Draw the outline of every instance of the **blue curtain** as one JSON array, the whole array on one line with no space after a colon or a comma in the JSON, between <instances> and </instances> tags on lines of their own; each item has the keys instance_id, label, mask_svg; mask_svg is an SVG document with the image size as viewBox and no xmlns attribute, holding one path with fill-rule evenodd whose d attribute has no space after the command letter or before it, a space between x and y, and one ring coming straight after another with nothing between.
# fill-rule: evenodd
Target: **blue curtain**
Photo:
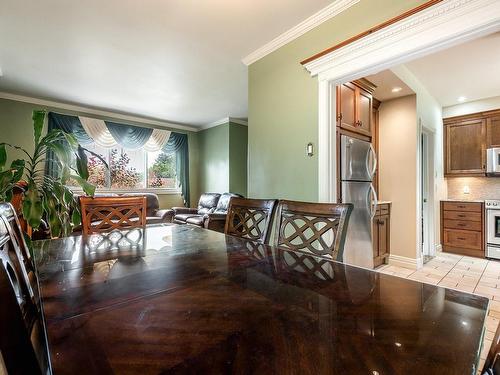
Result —
<instances>
[{"instance_id":1,"label":"blue curtain","mask_svg":"<svg viewBox=\"0 0 500 375\"><path fill-rule=\"evenodd\" d=\"M122 147L130 149L137 149L141 148L145 144L146 144L152 133L154 129L128 125L105 121L106 126L113 137Z\"/></svg>"},{"instance_id":2,"label":"blue curtain","mask_svg":"<svg viewBox=\"0 0 500 375\"><path fill-rule=\"evenodd\" d=\"M166 145L164 146L163 151L167 153L176 153L176 172L180 185L185 206L190 207L190 199L189 168L188 135L184 134L172 132Z\"/></svg>"},{"instance_id":3,"label":"blue curtain","mask_svg":"<svg viewBox=\"0 0 500 375\"><path fill-rule=\"evenodd\" d=\"M82 126L78 117L74 116L58 114L51 112L48 115L48 130L49 132L54 129L60 129L67 133L73 134L77 140L82 145L87 145L93 143L93 141L87 134ZM56 156L52 150L48 150L46 155L45 168L45 174L56 179L59 175L59 167Z\"/></svg>"},{"instance_id":4,"label":"blue curtain","mask_svg":"<svg viewBox=\"0 0 500 375\"><path fill-rule=\"evenodd\" d=\"M73 134L77 140L81 145L85 145L93 143L93 140L88 136L83 127L78 117L74 116L59 114L51 112L48 115L48 130L56 129L60 129L67 133Z\"/></svg>"}]
</instances>

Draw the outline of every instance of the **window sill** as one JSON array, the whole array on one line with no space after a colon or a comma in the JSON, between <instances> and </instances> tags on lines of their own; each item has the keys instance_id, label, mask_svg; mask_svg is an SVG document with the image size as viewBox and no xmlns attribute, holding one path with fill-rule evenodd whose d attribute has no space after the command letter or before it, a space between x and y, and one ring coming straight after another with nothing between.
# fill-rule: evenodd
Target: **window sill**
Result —
<instances>
[{"instance_id":1,"label":"window sill","mask_svg":"<svg viewBox=\"0 0 500 375\"><path fill-rule=\"evenodd\" d=\"M102 194L111 193L117 194L138 193L151 193L159 195L181 195L181 190L173 189L163 189L147 188L142 189L127 190L113 189L96 189L96 193ZM83 189L72 189L73 192L78 193L83 193Z\"/></svg>"}]
</instances>

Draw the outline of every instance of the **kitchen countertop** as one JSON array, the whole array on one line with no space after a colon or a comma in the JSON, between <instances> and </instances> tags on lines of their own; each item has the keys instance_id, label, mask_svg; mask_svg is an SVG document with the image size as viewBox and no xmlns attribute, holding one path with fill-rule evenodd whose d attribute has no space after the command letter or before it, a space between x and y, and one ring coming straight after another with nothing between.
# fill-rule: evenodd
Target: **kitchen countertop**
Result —
<instances>
[{"instance_id":1,"label":"kitchen countertop","mask_svg":"<svg viewBox=\"0 0 500 375\"><path fill-rule=\"evenodd\" d=\"M457 202L474 203L483 203L486 201L484 200L476 200L458 199L442 199L442 201L447 202Z\"/></svg>"},{"instance_id":2,"label":"kitchen countertop","mask_svg":"<svg viewBox=\"0 0 500 375\"><path fill-rule=\"evenodd\" d=\"M377 204L380 205L386 204L390 204L393 202L391 201L378 201Z\"/></svg>"}]
</instances>

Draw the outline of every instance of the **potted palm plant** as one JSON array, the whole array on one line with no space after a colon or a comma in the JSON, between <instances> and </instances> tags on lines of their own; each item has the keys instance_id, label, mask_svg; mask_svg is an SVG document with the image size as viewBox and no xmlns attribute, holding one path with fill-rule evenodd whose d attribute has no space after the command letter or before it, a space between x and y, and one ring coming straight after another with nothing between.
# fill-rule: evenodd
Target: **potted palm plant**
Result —
<instances>
[{"instance_id":1,"label":"potted palm plant","mask_svg":"<svg viewBox=\"0 0 500 375\"><path fill-rule=\"evenodd\" d=\"M95 186L88 182L89 175L87 154L91 154L100 159L107 166L106 162L98 155L82 147L73 135L58 129L49 130L46 135L42 136L46 115L46 111L33 111L33 125L34 149L32 153L18 146L2 142L0 146L0 201L11 201L13 194L13 189L20 183L24 184L22 196L22 215L27 224L34 229L38 229L43 219L47 222L52 237L66 236L70 234L74 226L81 224L81 216L79 204L71 189L66 186L69 180L76 182L83 190L85 194L93 196L95 192ZM45 173L45 160L53 156L59 168L58 177L50 176ZM25 158L13 160L7 167L7 147L21 151Z\"/></svg>"}]
</instances>

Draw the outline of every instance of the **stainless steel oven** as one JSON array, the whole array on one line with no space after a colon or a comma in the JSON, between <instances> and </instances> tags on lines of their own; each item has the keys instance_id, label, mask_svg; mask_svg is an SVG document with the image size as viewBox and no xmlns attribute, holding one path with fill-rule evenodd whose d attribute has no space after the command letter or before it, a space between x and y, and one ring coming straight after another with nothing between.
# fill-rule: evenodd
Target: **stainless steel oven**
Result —
<instances>
[{"instance_id":1,"label":"stainless steel oven","mask_svg":"<svg viewBox=\"0 0 500 375\"><path fill-rule=\"evenodd\" d=\"M488 200L485 202L486 214L486 218L485 222L486 228L486 256L490 258L500 259L500 201L492 200Z\"/></svg>"},{"instance_id":2,"label":"stainless steel oven","mask_svg":"<svg viewBox=\"0 0 500 375\"><path fill-rule=\"evenodd\" d=\"M490 175L500 175L500 148L491 148L487 149L487 174Z\"/></svg>"}]
</instances>

